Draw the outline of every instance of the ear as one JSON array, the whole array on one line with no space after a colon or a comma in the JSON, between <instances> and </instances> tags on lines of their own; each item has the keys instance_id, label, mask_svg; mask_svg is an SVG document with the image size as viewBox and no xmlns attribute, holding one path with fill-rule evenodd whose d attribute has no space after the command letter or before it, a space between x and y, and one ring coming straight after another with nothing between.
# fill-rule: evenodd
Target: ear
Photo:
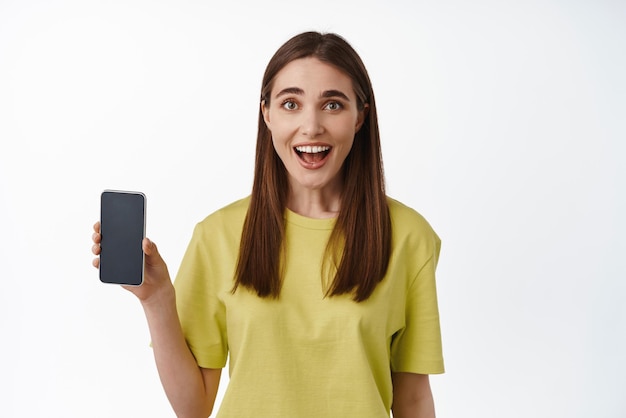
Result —
<instances>
[{"instance_id":1,"label":"ear","mask_svg":"<svg viewBox=\"0 0 626 418\"><path fill-rule=\"evenodd\" d=\"M269 108L266 104L266 100L262 100L261 103L261 110L263 117L264 121L269 129L271 130L270 125L270 115Z\"/></svg>"},{"instance_id":2,"label":"ear","mask_svg":"<svg viewBox=\"0 0 626 418\"><path fill-rule=\"evenodd\" d=\"M364 104L363 109L358 112L357 118L357 122L355 126L355 133L358 132L364 123L369 113L369 104L365 103L367 104Z\"/></svg>"}]
</instances>

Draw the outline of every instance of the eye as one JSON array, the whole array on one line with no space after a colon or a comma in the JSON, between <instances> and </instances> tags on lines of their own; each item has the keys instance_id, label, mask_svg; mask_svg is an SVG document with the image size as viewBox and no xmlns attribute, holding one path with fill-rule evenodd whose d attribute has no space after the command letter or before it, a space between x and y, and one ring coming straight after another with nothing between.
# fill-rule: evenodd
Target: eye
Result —
<instances>
[{"instance_id":1,"label":"eye","mask_svg":"<svg viewBox=\"0 0 626 418\"><path fill-rule=\"evenodd\" d=\"M342 109L343 107L343 106L340 102L334 101L330 101L332 102L327 103L324 108L331 111L337 111Z\"/></svg>"},{"instance_id":2,"label":"eye","mask_svg":"<svg viewBox=\"0 0 626 418\"><path fill-rule=\"evenodd\" d=\"M281 107L287 110L296 110L298 109L298 105L295 101L289 100L287 100L282 103Z\"/></svg>"}]
</instances>

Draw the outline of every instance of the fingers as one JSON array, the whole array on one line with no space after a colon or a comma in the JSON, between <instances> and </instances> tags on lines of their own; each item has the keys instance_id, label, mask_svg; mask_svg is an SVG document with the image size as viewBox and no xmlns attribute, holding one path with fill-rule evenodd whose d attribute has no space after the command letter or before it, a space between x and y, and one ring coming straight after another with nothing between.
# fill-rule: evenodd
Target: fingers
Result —
<instances>
[{"instance_id":1,"label":"fingers","mask_svg":"<svg viewBox=\"0 0 626 418\"><path fill-rule=\"evenodd\" d=\"M93 226L94 233L92 235L92 241L93 243L92 248L92 252L94 255L99 256L101 252L100 242L101 242L100 226L100 222L98 220ZM99 257L97 257L92 260L92 264L94 268L99 268L100 261Z\"/></svg>"},{"instance_id":2,"label":"fingers","mask_svg":"<svg viewBox=\"0 0 626 418\"><path fill-rule=\"evenodd\" d=\"M100 223L98 222L97 221L95 225L94 223L94 231L95 231L92 235L92 243L93 241L92 249L92 253L95 255L99 255L101 251L100 242L101 244Z\"/></svg>"}]
</instances>

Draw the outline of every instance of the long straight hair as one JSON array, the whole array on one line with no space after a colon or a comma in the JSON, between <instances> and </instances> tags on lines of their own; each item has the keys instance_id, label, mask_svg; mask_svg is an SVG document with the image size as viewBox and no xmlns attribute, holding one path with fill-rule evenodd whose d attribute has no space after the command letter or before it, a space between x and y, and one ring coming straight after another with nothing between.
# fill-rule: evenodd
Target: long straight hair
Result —
<instances>
[{"instance_id":1,"label":"long straight hair","mask_svg":"<svg viewBox=\"0 0 626 418\"><path fill-rule=\"evenodd\" d=\"M331 269L322 269L335 278L326 281L326 296L350 294L356 302L367 300L384 276L388 266L391 249L391 223L387 204L376 107L370 79L362 61L354 49L340 35L305 32L292 38L279 48L268 64L262 81L261 100L269 106L271 91L276 75L286 64L301 58L314 57L339 69L351 78L359 111L368 107L364 123L355 136L353 145L341 169L343 181L340 210L326 249L326 263L331 263ZM284 217L289 188L288 176L284 165L273 147L271 134L259 109L259 117L254 177L249 209L244 223L233 292L241 285L256 292L259 297L278 298L281 290L284 249L285 222Z\"/></svg>"}]
</instances>

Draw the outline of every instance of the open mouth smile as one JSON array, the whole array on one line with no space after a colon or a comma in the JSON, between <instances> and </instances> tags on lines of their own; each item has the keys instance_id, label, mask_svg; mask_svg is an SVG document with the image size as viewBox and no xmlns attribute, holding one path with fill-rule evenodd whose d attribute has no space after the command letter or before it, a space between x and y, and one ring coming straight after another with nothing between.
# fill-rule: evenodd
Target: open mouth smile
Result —
<instances>
[{"instance_id":1,"label":"open mouth smile","mask_svg":"<svg viewBox=\"0 0 626 418\"><path fill-rule=\"evenodd\" d=\"M299 146L293 147L300 160L308 165L314 166L324 161L330 152L332 147L323 145L317 146L313 146L308 145L304 146Z\"/></svg>"}]
</instances>

